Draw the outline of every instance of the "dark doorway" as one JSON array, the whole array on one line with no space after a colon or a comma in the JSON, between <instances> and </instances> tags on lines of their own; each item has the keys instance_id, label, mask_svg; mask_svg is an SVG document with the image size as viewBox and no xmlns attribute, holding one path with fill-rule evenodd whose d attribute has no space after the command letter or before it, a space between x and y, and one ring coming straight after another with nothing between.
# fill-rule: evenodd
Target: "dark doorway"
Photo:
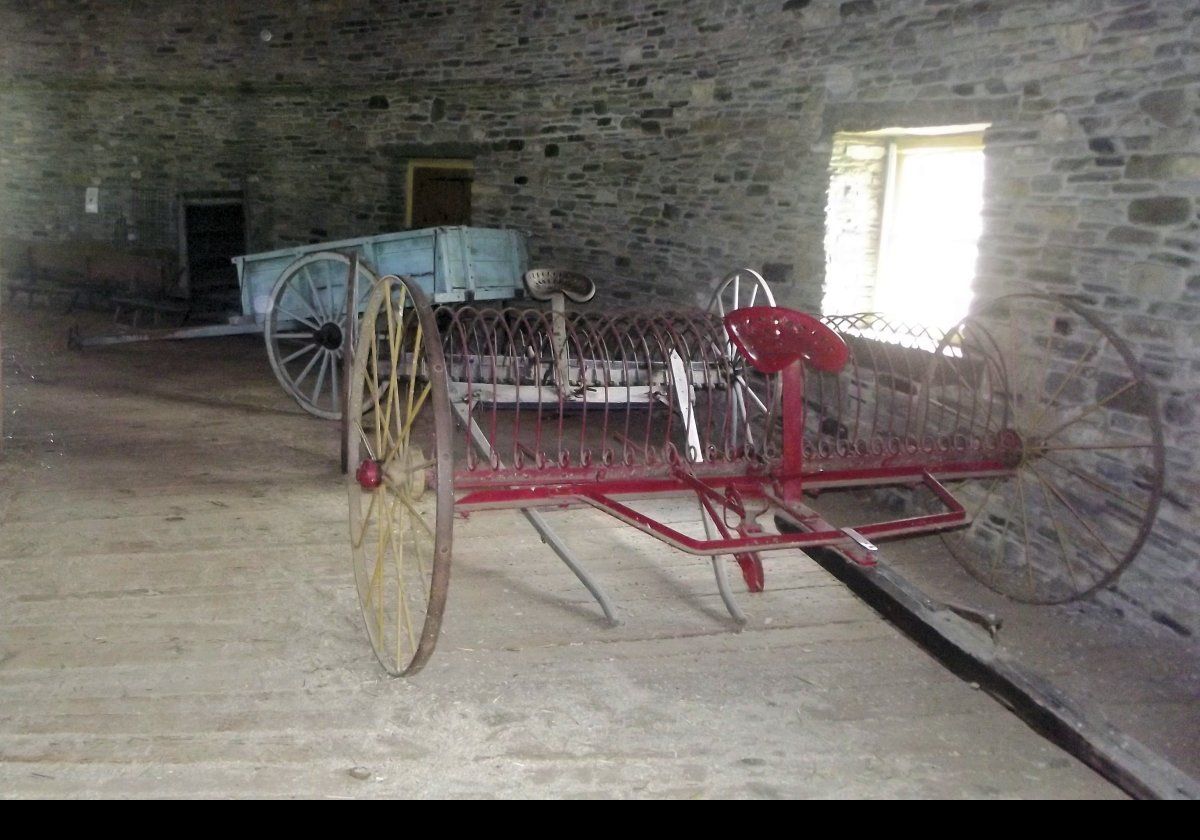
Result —
<instances>
[{"instance_id":1,"label":"dark doorway","mask_svg":"<svg viewBox=\"0 0 1200 840\"><path fill-rule=\"evenodd\" d=\"M411 171L411 211L409 227L416 228L451 225L469 225L471 217L471 190L473 171L468 164L461 162L448 162L443 164L434 163L413 164Z\"/></svg>"},{"instance_id":2,"label":"dark doorway","mask_svg":"<svg viewBox=\"0 0 1200 840\"><path fill-rule=\"evenodd\" d=\"M182 208L183 251L185 287L189 299L203 308L217 310L240 310L240 296L237 272L230 258L246 253L246 229L244 203L240 197L210 196L183 199Z\"/></svg>"}]
</instances>

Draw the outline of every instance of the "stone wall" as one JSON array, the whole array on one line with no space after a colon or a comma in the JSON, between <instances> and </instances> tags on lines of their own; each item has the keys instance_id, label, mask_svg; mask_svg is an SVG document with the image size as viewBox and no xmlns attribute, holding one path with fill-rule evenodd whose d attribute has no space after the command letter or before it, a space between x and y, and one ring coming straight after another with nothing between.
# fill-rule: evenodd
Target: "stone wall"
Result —
<instances>
[{"instance_id":1,"label":"stone wall","mask_svg":"<svg viewBox=\"0 0 1200 840\"><path fill-rule=\"evenodd\" d=\"M886 127L987 122L988 171L977 289L982 296L1027 289L1072 293L1099 309L1130 339L1162 391L1167 422L1169 496L1150 546L1109 598L1182 631L1200 628L1198 551L1200 328L1200 271L1196 264L1200 169L1200 9L1192 0L776 0L769 2L610 0L411 2L236 0L221 2L4 2L0 7L0 222L9 236L136 239L148 246L174 243L173 201L180 192L241 189L247 197L252 249L396 229L402 221L405 160L417 157L473 157L475 222L528 230L536 259L593 274L609 299L703 303L709 280L735 265L766 266L788 304L818 310L823 296L825 215L833 134ZM97 218L83 218L82 193L91 184L111 198Z\"/></svg>"}]
</instances>

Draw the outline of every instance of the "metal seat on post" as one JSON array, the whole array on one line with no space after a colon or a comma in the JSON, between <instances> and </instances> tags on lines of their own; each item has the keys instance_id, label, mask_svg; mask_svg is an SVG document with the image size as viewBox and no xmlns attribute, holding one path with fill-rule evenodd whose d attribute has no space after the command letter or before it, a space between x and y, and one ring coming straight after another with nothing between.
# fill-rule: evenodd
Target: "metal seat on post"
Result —
<instances>
[{"instance_id":1,"label":"metal seat on post","mask_svg":"<svg viewBox=\"0 0 1200 840\"><path fill-rule=\"evenodd\" d=\"M780 374L782 387L781 401L783 430L781 467L779 481L785 502L799 502L802 494L801 477L803 471L804 389L803 366L805 362L818 371L833 373L840 372L849 360L849 348L840 336L813 316L783 307L749 307L732 311L724 316L724 326L733 344L755 369L765 374Z\"/></svg>"},{"instance_id":2,"label":"metal seat on post","mask_svg":"<svg viewBox=\"0 0 1200 840\"><path fill-rule=\"evenodd\" d=\"M556 351L555 356L559 388L564 392L568 391L570 366L567 360L569 350L567 341L565 299L569 298L576 303L586 303L594 297L596 290L595 283L585 275L567 270L540 268L524 272L523 281L530 296L537 300L550 302Z\"/></svg>"},{"instance_id":3,"label":"metal seat on post","mask_svg":"<svg viewBox=\"0 0 1200 840\"><path fill-rule=\"evenodd\" d=\"M541 301L553 301L556 295L564 296L576 303L586 303L594 297L596 290L594 282L585 275L567 270L539 268L526 271L523 278L527 291L535 299Z\"/></svg>"}]
</instances>

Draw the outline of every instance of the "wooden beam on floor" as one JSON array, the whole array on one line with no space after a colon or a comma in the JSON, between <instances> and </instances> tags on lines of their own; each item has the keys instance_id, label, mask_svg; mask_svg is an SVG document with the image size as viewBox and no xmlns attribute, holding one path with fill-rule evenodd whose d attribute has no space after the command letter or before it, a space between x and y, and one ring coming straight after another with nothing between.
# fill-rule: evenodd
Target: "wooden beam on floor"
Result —
<instances>
[{"instance_id":1,"label":"wooden beam on floor","mask_svg":"<svg viewBox=\"0 0 1200 840\"><path fill-rule=\"evenodd\" d=\"M883 561L871 569L852 563L835 551L824 549L807 552L811 558L849 587L852 591L961 678L977 684L1017 714L1027 724L1134 797L1148 799L1200 799L1200 783L1138 741L1111 726L1099 713L1085 711L1043 678L1021 666L997 646L987 631L931 598ZM782 531L787 523L777 522Z\"/></svg>"}]
</instances>

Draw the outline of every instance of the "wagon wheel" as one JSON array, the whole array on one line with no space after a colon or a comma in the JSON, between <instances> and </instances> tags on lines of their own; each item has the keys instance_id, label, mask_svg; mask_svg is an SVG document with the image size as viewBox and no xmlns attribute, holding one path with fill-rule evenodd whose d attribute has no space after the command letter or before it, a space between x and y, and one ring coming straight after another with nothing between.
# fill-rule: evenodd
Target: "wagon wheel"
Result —
<instances>
[{"instance_id":1,"label":"wagon wheel","mask_svg":"<svg viewBox=\"0 0 1200 840\"><path fill-rule=\"evenodd\" d=\"M710 300L708 309L722 317L730 311L740 308L754 306L775 306L774 296L762 275L752 269L740 268L725 276L718 284Z\"/></svg>"},{"instance_id":2,"label":"wagon wheel","mask_svg":"<svg viewBox=\"0 0 1200 840\"><path fill-rule=\"evenodd\" d=\"M350 463L358 465L355 476L348 481L352 554L357 591L370 643L383 666L391 675L411 675L420 670L432 653L439 634L449 581L453 504L452 429L445 360L434 316L425 295L410 279L386 276L375 285L366 304L355 354L348 404L352 406L347 445Z\"/></svg>"},{"instance_id":3,"label":"wagon wheel","mask_svg":"<svg viewBox=\"0 0 1200 840\"><path fill-rule=\"evenodd\" d=\"M343 413L339 377L348 323L346 315L346 282L350 258L342 253L321 252L303 256L283 270L273 288L265 318L264 333L270 363L280 383L305 411L325 419L340 419ZM358 285L360 302L368 294L376 280L371 270L358 262Z\"/></svg>"},{"instance_id":4,"label":"wagon wheel","mask_svg":"<svg viewBox=\"0 0 1200 840\"><path fill-rule=\"evenodd\" d=\"M992 301L950 331L933 358L928 424L935 434L1002 450L1012 470L1005 475L966 483L957 492L972 519L968 527L942 535L946 545L968 572L992 588L1016 600L1033 603L1060 603L1079 598L1112 582L1134 558L1150 533L1162 495L1164 467L1163 433L1156 394L1125 341L1095 315L1066 298L1023 293Z\"/></svg>"},{"instance_id":5,"label":"wagon wheel","mask_svg":"<svg viewBox=\"0 0 1200 840\"><path fill-rule=\"evenodd\" d=\"M730 365L726 439L734 450L744 446L766 445L766 441L755 440L756 425L760 437L767 438L770 433L768 427L751 419L757 417L769 424L772 413L771 401L757 374L750 368L720 326L723 344L719 351L721 356ZM718 284L710 300L708 310L723 320L725 315L737 309L752 306L775 306L775 299L765 279L753 269L740 268L725 276ZM748 588L753 592L762 591L765 582L760 552L735 554ZM719 588L729 610L739 621L743 620L727 596L727 583L723 580L724 572L720 557L714 555L713 562ZM710 526L705 518L706 529Z\"/></svg>"}]
</instances>

